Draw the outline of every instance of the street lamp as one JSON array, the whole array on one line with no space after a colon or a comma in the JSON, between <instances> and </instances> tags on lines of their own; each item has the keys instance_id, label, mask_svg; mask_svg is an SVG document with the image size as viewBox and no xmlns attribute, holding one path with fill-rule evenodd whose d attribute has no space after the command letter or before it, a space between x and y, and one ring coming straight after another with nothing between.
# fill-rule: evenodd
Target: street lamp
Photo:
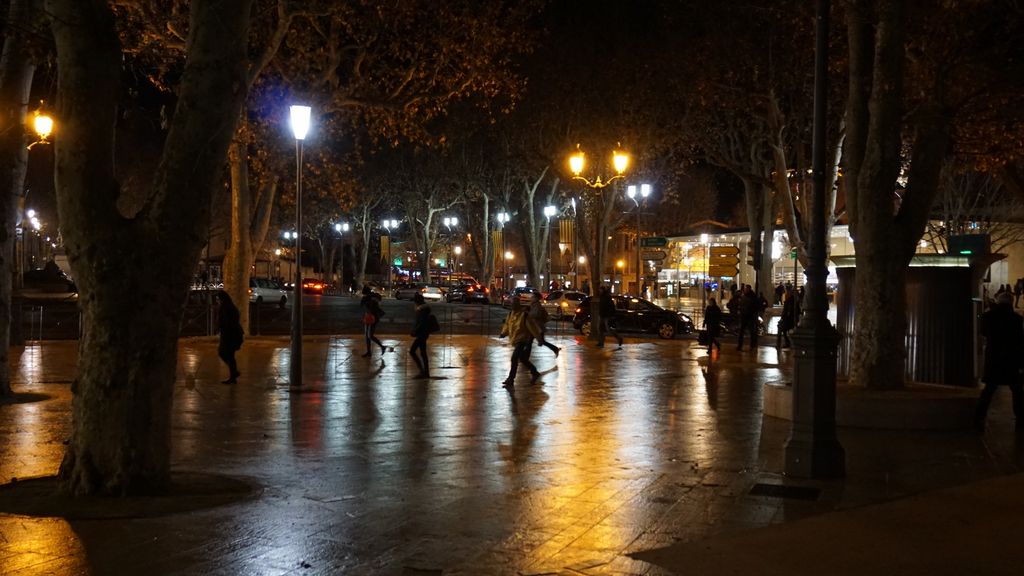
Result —
<instances>
[{"instance_id":1,"label":"street lamp","mask_svg":"<svg viewBox=\"0 0 1024 576\"><path fill-rule=\"evenodd\" d=\"M388 272L388 289L389 293L393 292L393 287L392 270L393 266L392 257L392 229L397 229L400 223L395 219L384 219L382 222L382 227L387 230L388 240L387 270Z\"/></svg>"},{"instance_id":2,"label":"street lamp","mask_svg":"<svg viewBox=\"0 0 1024 576\"><path fill-rule=\"evenodd\" d=\"M651 185L642 183L639 187L639 199L637 198L638 194L638 187L630 184L627 188L627 196L634 202L637 219L636 274L636 278L637 290L640 291L641 281L641 248L640 244L641 230L641 203L645 202L651 192Z\"/></svg>"},{"instance_id":3,"label":"street lamp","mask_svg":"<svg viewBox=\"0 0 1024 576\"><path fill-rule=\"evenodd\" d=\"M444 217L443 222L444 226L447 228L448 234L448 256L447 260L448 274L448 284L451 285L452 281L451 275L453 271L451 263L451 257L453 240L451 230L453 226L458 227L458 218L454 216L451 217Z\"/></svg>"},{"instance_id":4,"label":"street lamp","mask_svg":"<svg viewBox=\"0 0 1024 576\"><path fill-rule=\"evenodd\" d=\"M454 246L453 250L454 254L454 258L456 262L454 266L457 272L458 268L457 261L458 259L461 255L462 251L462 247L458 245Z\"/></svg>"},{"instance_id":5,"label":"street lamp","mask_svg":"<svg viewBox=\"0 0 1024 576\"><path fill-rule=\"evenodd\" d=\"M621 285L624 280L624 276L625 260L620 259L616 262L616 266L619 270L620 282L620 291L622 291ZM613 280L614 282L614 277Z\"/></svg>"},{"instance_id":6,"label":"street lamp","mask_svg":"<svg viewBox=\"0 0 1024 576\"><path fill-rule=\"evenodd\" d=\"M509 251L504 252L505 269L505 273L506 279L510 274L510 262L514 257L513 252Z\"/></svg>"},{"instance_id":7,"label":"street lamp","mask_svg":"<svg viewBox=\"0 0 1024 576\"><path fill-rule=\"evenodd\" d=\"M310 126L310 114L311 110L309 106L292 105L290 109L291 126L296 144L296 239L296 267L294 279L293 294L291 347L290 370L290 385L292 389L302 388L302 280L301 257L301 242L299 238L302 228L302 211L301 207L302 193L302 163L303 143Z\"/></svg>"},{"instance_id":8,"label":"street lamp","mask_svg":"<svg viewBox=\"0 0 1024 576\"><path fill-rule=\"evenodd\" d=\"M548 236L547 240L548 246L548 257L547 259L548 267L549 287L553 281L553 260L550 255L551 249L551 218L557 214L557 208L552 205L548 205L543 208L543 213L546 219L548 231Z\"/></svg>"},{"instance_id":9,"label":"street lamp","mask_svg":"<svg viewBox=\"0 0 1024 576\"><path fill-rule=\"evenodd\" d=\"M616 173L606 181L602 181L601 175L598 175L595 180L591 180L581 175L586 165L585 155L577 144L577 152L573 154L569 157L569 161L570 169L573 174L573 179L581 181L591 188L598 189L603 188L614 181L624 177L624 173L628 167L630 159L628 154L617 149L613 152L612 159L612 164Z\"/></svg>"},{"instance_id":10,"label":"street lamp","mask_svg":"<svg viewBox=\"0 0 1024 576\"><path fill-rule=\"evenodd\" d=\"M30 151L36 144L49 144L48 138L53 131L54 123L53 119L47 115L36 111L33 116L33 120L32 127L38 138L27 147Z\"/></svg>"},{"instance_id":11,"label":"street lamp","mask_svg":"<svg viewBox=\"0 0 1024 576\"><path fill-rule=\"evenodd\" d=\"M340 247L339 254L341 278L339 280L339 291L345 280L345 254L343 238L344 234L350 230L350 225L346 222L341 222L339 223L335 223L334 228L339 235L340 241Z\"/></svg>"},{"instance_id":12,"label":"street lamp","mask_svg":"<svg viewBox=\"0 0 1024 576\"><path fill-rule=\"evenodd\" d=\"M705 266L704 275L700 286L701 294L702 310L706 308L706 300L707 292L706 285L708 281L709 265L709 235L703 232L700 236L700 241L704 248L704 262Z\"/></svg>"},{"instance_id":13,"label":"street lamp","mask_svg":"<svg viewBox=\"0 0 1024 576\"><path fill-rule=\"evenodd\" d=\"M502 280L502 289L503 295L507 290L508 264L508 252L506 252L506 238L504 232L505 225L510 219L510 215L506 212L500 212L496 214L496 219L499 223L501 227L502 252L506 255L503 275Z\"/></svg>"}]
</instances>

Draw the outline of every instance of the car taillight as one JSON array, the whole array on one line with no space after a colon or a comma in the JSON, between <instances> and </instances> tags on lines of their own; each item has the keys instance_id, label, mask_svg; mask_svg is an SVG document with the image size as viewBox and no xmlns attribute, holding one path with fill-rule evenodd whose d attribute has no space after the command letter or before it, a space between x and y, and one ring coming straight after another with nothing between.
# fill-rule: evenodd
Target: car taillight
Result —
<instances>
[{"instance_id":1,"label":"car taillight","mask_svg":"<svg viewBox=\"0 0 1024 576\"><path fill-rule=\"evenodd\" d=\"M485 294L489 293L489 288L486 288L485 286L484 290Z\"/></svg>"},{"instance_id":2,"label":"car taillight","mask_svg":"<svg viewBox=\"0 0 1024 576\"><path fill-rule=\"evenodd\" d=\"M471 287L466 290L469 293L471 293L475 291L474 288Z\"/></svg>"},{"instance_id":3,"label":"car taillight","mask_svg":"<svg viewBox=\"0 0 1024 576\"><path fill-rule=\"evenodd\" d=\"M580 313L582 312L582 308L578 307L575 309L575 313L579 314Z\"/></svg>"}]
</instances>

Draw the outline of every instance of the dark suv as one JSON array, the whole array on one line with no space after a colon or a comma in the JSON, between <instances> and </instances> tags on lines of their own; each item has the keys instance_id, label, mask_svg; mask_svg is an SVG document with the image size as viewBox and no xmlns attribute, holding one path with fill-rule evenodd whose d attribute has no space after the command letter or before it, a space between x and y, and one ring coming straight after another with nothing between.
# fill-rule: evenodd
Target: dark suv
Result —
<instances>
[{"instance_id":1,"label":"dark suv","mask_svg":"<svg viewBox=\"0 0 1024 576\"><path fill-rule=\"evenodd\" d=\"M672 339L678 334L693 333L694 327L692 319L685 314L662 308L644 299L628 295L612 295L615 306L615 314L610 320L610 326L623 333L640 333L655 334L664 339ZM585 336L589 336L592 329L590 308L595 298L587 297L579 305L573 318L573 326Z\"/></svg>"}]
</instances>

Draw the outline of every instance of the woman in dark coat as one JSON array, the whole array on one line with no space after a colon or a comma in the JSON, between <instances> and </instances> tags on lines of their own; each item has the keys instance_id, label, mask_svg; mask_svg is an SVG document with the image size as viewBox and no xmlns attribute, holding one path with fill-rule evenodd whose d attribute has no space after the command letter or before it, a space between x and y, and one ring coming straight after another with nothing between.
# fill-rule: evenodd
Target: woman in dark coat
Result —
<instances>
[{"instance_id":1,"label":"woman in dark coat","mask_svg":"<svg viewBox=\"0 0 1024 576\"><path fill-rule=\"evenodd\" d=\"M1021 381L1022 353L1024 353L1024 319L1012 310L1013 298L1011 291L1004 291L997 296L994 305L980 317L980 330L985 339L984 367L982 379L985 386L979 398L975 416L975 427L983 431L989 405L997 387L1001 385L1009 385L1012 395L1012 402L1017 431L1024 431L1024 394Z\"/></svg>"},{"instance_id":2,"label":"woman in dark coat","mask_svg":"<svg viewBox=\"0 0 1024 576\"><path fill-rule=\"evenodd\" d=\"M412 298L412 302L416 305L413 329L410 334L414 339L413 343L408 352L419 368L419 372L413 379L430 379L428 354L426 346L430 333L430 322L431 310L420 293L415 293Z\"/></svg>"},{"instance_id":3,"label":"woman in dark coat","mask_svg":"<svg viewBox=\"0 0 1024 576\"><path fill-rule=\"evenodd\" d=\"M366 346L366 351L363 357L372 357L371 346L374 343L380 347L382 356L385 352L386 348L383 344L375 335L376 327L384 313L377 295L373 293L369 286L364 286L362 290L363 296L360 303L365 312L363 320L364 328L364 335Z\"/></svg>"},{"instance_id":4,"label":"woman in dark coat","mask_svg":"<svg viewBox=\"0 0 1024 576\"><path fill-rule=\"evenodd\" d=\"M235 352L241 347L243 340L243 332L240 322L240 313L227 292L222 290L217 293L220 305L219 316L219 323L220 341L218 349L218 355L225 363L229 369L229 378L221 383L228 384L236 384L239 374L235 357Z\"/></svg>"},{"instance_id":5,"label":"woman in dark coat","mask_svg":"<svg viewBox=\"0 0 1024 576\"><path fill-rule=\"evenodd\" d=\"M711 297L704 312L704 319L703 323L707 334L708 350L708 354L712 355L712 346L716 347L720 352L721 346L718 337L721 327L722 312L715 299Z\"/></svg>"}]
</instances>

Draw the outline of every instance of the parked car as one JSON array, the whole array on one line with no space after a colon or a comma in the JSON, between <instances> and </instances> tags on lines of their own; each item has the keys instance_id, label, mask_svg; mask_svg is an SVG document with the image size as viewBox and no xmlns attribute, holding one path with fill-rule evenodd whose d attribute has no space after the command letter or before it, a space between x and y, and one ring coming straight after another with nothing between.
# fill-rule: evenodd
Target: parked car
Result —
<instances>
[{"instance_id":1,"label":"parked car","mask_svg":"<svg viewBox=\"0 0 1024 576\"><path fill-rule=\"evenodd\" d=\"M304 278L302 286L303 293L310 294L317 294L322 295L326 287L325 283L319 280L312 278Z\"/></svg>"},{"instance_id":2,"label":"parked car","mask_svg":"<svg viewBox=\"0 0 1024 576\"><path fill-rule=\"evenodd\" d=\"M664 339L672 339L678 334L692 333L694 329L693 321L688 315L662 308L644 299L628 295L612 295L615 306L615 313L608 323L618 331L625 333L636 333L655 334ZM592 329L591 322L591 306L594 299L587 296L576 309L572 325L585 336L589 336Z\"/></svg>"},{"instance_id":3,"label":"parked car","mask_svg":"<svg viewBox=\"0 0 1024 576\"><path fill-rule=\"evenodd\" d=\"M503 307L511 309L513 298L518 298L521 304L529 305L533 294L538 292L535 288L527 286L525 287L518 287L514 288L505 295L502 301Z\"/></svg>"},{"instance_id":4,"label":"parked car","mask_svg":"<svg viewBox=\"0 0 1024 576\"><path fill-rule=\"evenodd\" d=\"M264 302L274 302L283 307L287 304L288 293L284 287L276 281L268 278L250 278L249 298L250 302L260 304Z\"/></svg>"},{"instance_id":5,"label":"parked car","mask_svg":"<svg viewBox=\"0 0 1024 576\"><path fill-rule=\"evenodd\" d=\"M489 304L490 292L488 288L480 284L460 284L452 287L448 292L446 296L447 302L456 302L471 303L475 302Z\"/></svg>"},{"instance_id":6,"label":"parked car","mask_svg":"<svg viewBox=\"0 0 1024 576\"><path fill-rule=\"evenodd\" d=\"M580 302L588 297L585 293L573 291L552 290L545 298L542 303L550 317L559 319L573 316Z\"/></svg>"},{"instance_id":7,"label":"parked car","mask_svg":"<svg viewBox=\"0 0 1024 576\"><path fill-rule=\"evenodd\" d=\"M26 271L23 275L23 291L35 294L43 294L55 297L77 297L78 290L74 282L61 270L55 265L48 264L45 268Z\"/></svg>"},{"instance_id":8,"label":"parked car","mask_svg":"<svg viewBox=\"0 0 1024 576\"><path fill-rule=\"evenodd\" d=\"M395 289L394 294L394 298L400 300L407 299L411 299L414 294L419 293L423 296L425 300L440 301L444 298L444 292L439 286L422 284L410 284Z\"/></svg>"}]
</instances>

